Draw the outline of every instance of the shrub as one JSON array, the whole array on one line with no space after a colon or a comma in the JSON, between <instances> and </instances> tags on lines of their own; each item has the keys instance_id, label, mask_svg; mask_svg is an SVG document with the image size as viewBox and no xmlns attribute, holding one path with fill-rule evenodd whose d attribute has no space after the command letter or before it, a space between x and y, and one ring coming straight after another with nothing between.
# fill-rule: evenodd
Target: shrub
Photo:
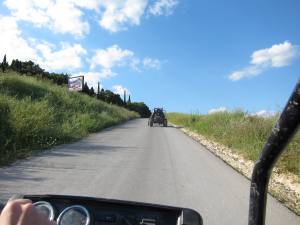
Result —
<instances>
[{"instance_id":1,"label":"shrub","mask_svg":"<svg viewBox=\"0 0 300 225\"><path fill-rule=\"evenodd\" d=\"M250 116L245 112L238 110L239 111L227 112L223 112L206 115L192 115L176 113L169 113L168 118L171 122L191 129L196 132L224 145L231 148L251 160L257 160L261 151L269 136L278 118L279 115L268 118L263 118L255 116ZM299 176L300 176L300 161L299 157L300 153L300 133L298 132L287 148L285 152L279 160L279 168L289 171Z\"/></svg>"},{"instance_id":2,"label":"shrub","mask_svg":"<svg viewBox=\"0 0 300 225\"><path fill-rule=\"evenodd\" d=\"M133 118L138 117L137 113L132 112L120 107L115 106L105 103L90 96L68 91L66 87L54 85L51 81L39 80L33 77L21 76L11 72L4 75L0 73L0 152L1 156L0 161L0 165L6 164L18 158L22 158L27 156L38 150L48 148L58 144L65 143L76 140L85 136L92 132L96 132L106 127L114 125Z\"/></svg>"}]
</instances>

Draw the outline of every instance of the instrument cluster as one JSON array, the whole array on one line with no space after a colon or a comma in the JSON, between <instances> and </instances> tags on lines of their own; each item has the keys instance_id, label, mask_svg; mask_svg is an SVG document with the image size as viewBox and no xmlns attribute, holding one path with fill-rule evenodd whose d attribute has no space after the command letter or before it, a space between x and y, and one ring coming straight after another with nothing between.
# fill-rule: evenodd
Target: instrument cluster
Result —
<instances>
[{"instance_id":1,"label":"instrument cluster","mask_svg":"<svg viewBox=\"0 0 300 225\"><path fill-rule=\"evenodd\" d=\"M81 205L73 205L66 208L61 212L59 214L57 217L56 221L57 225L90 225L90 223L91 219L90 214L86 207L85 207ZM46 216L50 221L55 221L56 214L56 210L54 208L49 202L45 201L39 201L34 203L35 208L42 214Z\"/></svg>"},{"instance_id":2,"label":"instrument cluster","mask_svg":"<svg viewBox=\"0 0 300 225\"><path fill-rule=\"evenodd\" d=\"M195 211L190 209L167 206L144 203L117 200L96 198L76 196L48 195L26 195L22 197L31 200L38 211L43 214L58 225L184 225L202 225L202 217Z\"/></svg>"}]
</instances>

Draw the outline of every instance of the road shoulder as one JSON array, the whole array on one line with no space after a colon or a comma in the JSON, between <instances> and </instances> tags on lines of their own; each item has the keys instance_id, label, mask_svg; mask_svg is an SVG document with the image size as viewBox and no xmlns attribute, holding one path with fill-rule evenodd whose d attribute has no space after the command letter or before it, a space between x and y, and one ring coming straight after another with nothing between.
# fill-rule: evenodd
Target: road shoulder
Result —
<instances>
[{"instance_id":1,"label":"road shoulder","mask_svg":"<svg viewBox=\"0 0 300 225\"><path fill-rule=\"evenodd\" d=\"M269 193L288 208L299 216L300 216L300 182L298 177L290 173L284 172L284 173L277 168L274 168L270 181L269 188ZM254 166L254 162L245 158L242 155L238 154L231 149L225 146L210 140L203 136L186 128L178 126L174 124L169 124L172 126L180 130L187 135L199 143L204 146L215 155L247 178L251 180L251 174Z\"/></svg>"}]
</instances>

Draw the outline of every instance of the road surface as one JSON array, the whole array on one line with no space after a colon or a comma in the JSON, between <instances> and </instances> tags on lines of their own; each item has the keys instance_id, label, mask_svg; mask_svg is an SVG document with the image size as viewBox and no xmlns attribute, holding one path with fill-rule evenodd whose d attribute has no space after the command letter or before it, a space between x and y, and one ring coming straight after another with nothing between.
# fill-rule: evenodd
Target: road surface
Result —
<instances>
[{"instance_id":1,"label":"road surface","mask_svg":"<svg viewBox=\"0 0 300 225\"><path fill-rule=\"evenodd\" d=\"M249 190L249 181L203 147L177 129L170 127L155 127L151 128L147 126L147 120L137 119L92 135L78 142L57 147L50 151L42 153L35 157L20 161L9 167L0 169L0 197L4 199L15 193L32 194L58 194L79 195L120 199L172 205L192 208L197 210L202 215L205 225L247 225ZM269 196L267 211L267 225L300 225L300 218Z\"/></svg>"}]
</instances>

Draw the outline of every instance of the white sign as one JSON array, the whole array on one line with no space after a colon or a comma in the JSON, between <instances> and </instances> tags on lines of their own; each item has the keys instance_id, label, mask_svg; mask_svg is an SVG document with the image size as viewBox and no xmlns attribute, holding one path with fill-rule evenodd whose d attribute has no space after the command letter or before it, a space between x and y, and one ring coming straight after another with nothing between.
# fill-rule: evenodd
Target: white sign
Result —
<instances>
[{"instance_id":1,"label":"white sign","mask_svg":"<svg viewBox=\"0 0 300 225\"><path fill-rule=\"evenodd\" d=\"M82 91L83 88L84 76L79 76L77 77L70 77L68 80L68 84L69 90L74 91Z\"/></svg>"}]
</instances>

